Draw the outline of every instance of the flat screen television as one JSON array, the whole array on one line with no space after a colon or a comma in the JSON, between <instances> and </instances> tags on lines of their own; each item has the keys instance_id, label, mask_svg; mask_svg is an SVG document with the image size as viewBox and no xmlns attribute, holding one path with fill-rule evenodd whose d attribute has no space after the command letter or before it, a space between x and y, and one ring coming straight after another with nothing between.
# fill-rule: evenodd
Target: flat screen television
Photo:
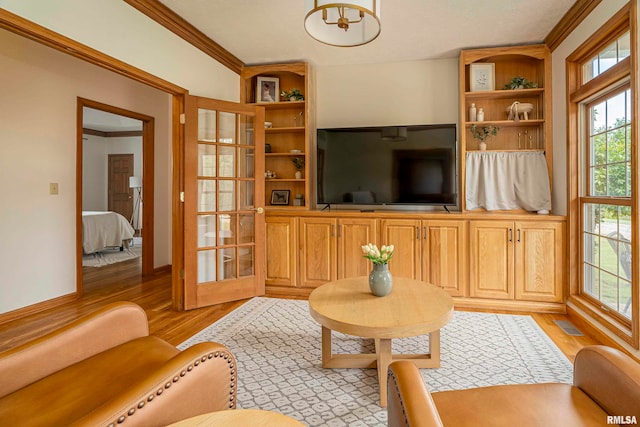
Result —
<instances>
[{"instance_id":1,"label":"flat screen television","mask_svg":"<svg viewBox=\"0 0 640 427\"><path fill-rule=\"evenodd\" d=\"M457 204L457 192L456 127L452 125L429 125L318 129L317 134L317 203L331 205L429 205L452 206Z\"/></svg>"}]
</instances>

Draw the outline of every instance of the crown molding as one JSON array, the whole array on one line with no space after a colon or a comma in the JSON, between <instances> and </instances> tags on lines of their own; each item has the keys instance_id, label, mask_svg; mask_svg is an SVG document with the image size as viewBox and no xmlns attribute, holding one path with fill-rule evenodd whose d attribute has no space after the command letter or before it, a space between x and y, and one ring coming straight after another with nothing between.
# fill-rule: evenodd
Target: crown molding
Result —
<instances>
[{"instance_id":1,"label":"crown molding","mask_svg":"<svg viewBox=\"0 0 640 427\"><path fill-rule=\"evenodd\" d=\"M571 33L601 2L601 0L577 0L571 8L567 12L550 32L547 36L544 41L552 53Z\"/></svg>"},{"instance_id":2,"label":"crown molding","mask_svg":"<svg viewBox=\"0 0 640 427\"><path fill-rule=\"evenodd\" d=\"M57 50L134 80L174 95L181 95L186 94L187 90L140 69L87 46L12 13L0 7L0 27L14 33Z\"/></svg>"},{"instance_id":3,"label":"crown molding","mask_svg":"<svg viewBox=\"0 0 640 427\"><path fill-rule=\"evenodd\" d=\"M158 0L123 0L128 4L180 37L202 51L234 72L240 74L241 69L245 64L239 59L207 36L183 18L163 4Z\"/></svg>"}]
</instances>

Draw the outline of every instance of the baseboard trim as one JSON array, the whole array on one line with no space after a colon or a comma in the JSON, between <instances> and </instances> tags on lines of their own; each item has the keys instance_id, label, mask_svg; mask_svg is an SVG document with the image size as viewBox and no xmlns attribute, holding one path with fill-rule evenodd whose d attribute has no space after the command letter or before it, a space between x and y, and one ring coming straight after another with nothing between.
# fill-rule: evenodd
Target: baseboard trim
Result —
<instances>
[{"instance_id":1,"label":"baseboard trim","mask_svg":"<svg viewBox=\"0 0 640 427\"><path fill-rule=\"evenodd\" d=\"M172 265L170 264L159 267L155 268L154 267L153 273L156 274L160 274L171 273L172 271Z\"/></svg>"},{"instance_id":2,"label":"baseboard trim","mask_svg":"<svg viewBox=\"0 0 640 427\"><path fill-rule=\"evenodd\" d=\"M7 323L34 314L56 307L75 300L79 297L77 293L72 293L31 305L5 313L0 314L0 324Z\"/></svg>"}]
</instances>

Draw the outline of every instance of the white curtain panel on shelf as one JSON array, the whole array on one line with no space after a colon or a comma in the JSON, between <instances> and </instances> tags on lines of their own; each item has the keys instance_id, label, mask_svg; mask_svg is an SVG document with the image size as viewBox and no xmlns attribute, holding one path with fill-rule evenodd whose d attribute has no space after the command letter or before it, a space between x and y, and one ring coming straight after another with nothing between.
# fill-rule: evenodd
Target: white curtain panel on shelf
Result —
<instances>
[{"instance_id":1,"label":"white curtain panel on shelf","mask_svg":"<svg viewBox=\"0 0 640 427\"><path fill-rule=\"evenodd\" d=\"M521 209L543 213L548 213L551 208L550 186L547 165L544 153L540 152L488 152L466 152L466 209L471 210L481 208L489 210L514 210Z\"/></svg>"}]
</instances>

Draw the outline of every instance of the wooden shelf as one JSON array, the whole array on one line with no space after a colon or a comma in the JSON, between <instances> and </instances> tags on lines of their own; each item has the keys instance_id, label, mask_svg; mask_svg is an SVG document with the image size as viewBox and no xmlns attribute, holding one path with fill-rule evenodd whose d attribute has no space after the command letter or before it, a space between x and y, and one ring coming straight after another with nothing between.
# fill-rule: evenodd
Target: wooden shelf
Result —
<instances>
[{"instance_id":1,"label":"wooden shelf","mask_svg":"<svg viewBox=\"0 0 640 427\"><path fill-rule=\"evenodd\" d=\"M506 98L529 97L542 95L544 92L544 88L539 88L527 89L505 90L487 91L469 92L465 92L465 98L470 100L483 99L501 99Z\"/></svg>"},{"instance_id":2,"label":"wooden shelf","mask_svg":"<svg viewBox=\"0 0 640 427\"><path fill-rule=\"evenodd\" d=\"M307 181L303 178L301 179L290 178L292 179L286 178L268 178L264 180L267 182L303 182Z\"/></svg>"},{"instance_id":3,"label":"wooden shelf","mask_svg":"<svg viewBox=\"0 0 640 427\"><path fill-rule=\"evenodd\" d=\"M285 152L281 153L277 152L276 153L272 152L273 153L265 153L266 158L267 157L297 157L304 156L307 154L305 153L293 153Z\"/></svg>"},{"instance_id":4,"label":"wooden shelf","mask_svg":"<svg viewBox=\"0 0 640 427\"><path fill-rule=\"evenodd\" d=\"M302 126L296 126L294 127L281 127L269 128L265 128L265 132L266 134L277 133L285 133L304 132L306 127Z\"/></svg>"},{"instance_id":5,"label":"wooden shelf","mask_svg":"<svg viewBox=\"0 0 640 427\"><path fill-rule=\"evenodd\" d=\"M305 101L285 101L283 102L257 103L252 103L249 105L255 105L264 107L269 110L282 109L300 109L305 107Z\"/></svg>"},{"instance_id":6,"label":"wooden shelf","mask_svg":"<svg viewBox=\"0 0 640 427\"><path fill-rule=\"evenodd\" d=\"M523 152L544 152L544 149L512 149L514 150L501 149L497 150L487 149L488 150L484 150L484 152L514 152L518 153ZM465 150L468 152L483 152L483 150Z\"/></svg>"},{"instance_id":7,"label":"wooden shelf","mask_svg":"<svg viewBox=\"0 0 640 427\"><path fill-rule=\"evenodd\" d=\"M535 119L533 120L522 120L518 121L508 120L490 121L474 122L466 122L465 125L466 127L470 127L475 124L477 126L483 126L490 125L503 127L534 126L543 125L545 121L541 119Z\"/></svg>"}]
</instances>

